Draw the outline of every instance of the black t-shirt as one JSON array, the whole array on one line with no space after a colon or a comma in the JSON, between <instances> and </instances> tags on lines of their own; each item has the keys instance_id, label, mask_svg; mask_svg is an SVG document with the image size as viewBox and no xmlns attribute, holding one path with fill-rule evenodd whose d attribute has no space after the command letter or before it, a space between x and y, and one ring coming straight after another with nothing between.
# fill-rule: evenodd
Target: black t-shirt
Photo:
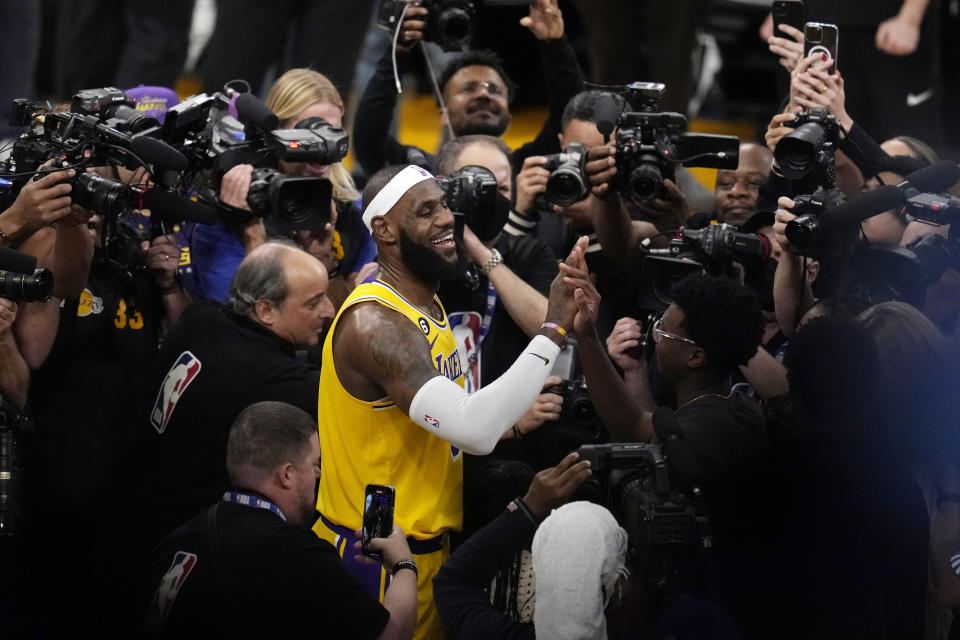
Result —
<instances>
[{"instance_id":1,"label":"black t-shirt","mask_svg":"<svg viewBox=\"0 0 960 640\"><path fill-rule=\"evenodd\" d=\"M285 402L301 408L316 420L319 368L297 359L292 346L267 329L213 302L201 302L189 308L167 338L147 379L143 398L134 422L134 441L131 463L135 468L137 501L151 504L146 534L157 539L194 515L197 510L216 501L228 485L225 466L226 444L230 427L241 411L252 404L268 400Z\"/></svg>"},{"instance_id":2,"label":"black t-shirt","mask_svg":"<svg viewBox=\"0 0 960 640\"><path fill-rule=\"evenodd\" d=\"M216 508L216 549L212 548L207 510L167 537L151 555L141 597L141 611L146 612L147 633L159 631L160 637L255 638L277 637L291 631L327 638L376 638L389 620L389 614L351 573L332 545L319 539L308 527L287 524L277 515L267 510L222 502Z\"/></svg>"},{"instance_id":3,"label":"black t-shirt","mask_svg":"<svg viewBox=\"0 0 960 640\"><path fill-rule=\"evenodd\" d=\"M756 403L739 393L733 392L727 396L712 394L702 396L674 410L660 407L653 415L654 430L666 457L672 481L680 487L699 485L727 476L741 466L753 461L767 449L767 438L762 412Z\"/></svg>"},{"instance_id":4,"label":"black t-shirt","mask_svg":"<svg viewBox=\"0 0 960 640\"><path fill-rule=\"evenodd\" d=\"M156 355L163 313L162 304L149 275L142 273L130 278L117 267L97 257L93 265L84 289L79 298L62 302L54 345L43 366L32 375L30 400L39 439L39 452L43 468L36 476L42 485L45 506L55 510L69 509L91 515L90 496L109 494L112 490L119 453L135 411L140 387Z\"/></svg>"}]
</instances>

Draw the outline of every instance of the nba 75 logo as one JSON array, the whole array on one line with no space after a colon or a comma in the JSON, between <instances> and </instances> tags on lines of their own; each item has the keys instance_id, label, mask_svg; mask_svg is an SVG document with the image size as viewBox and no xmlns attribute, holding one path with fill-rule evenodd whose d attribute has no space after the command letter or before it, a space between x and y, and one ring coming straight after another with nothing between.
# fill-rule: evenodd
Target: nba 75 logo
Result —
<instances>
[{"instance_id":1,"label":"nba 75 logo","mask_svg":"<svg viewBox=\"0 0 960 640\"><path fill-rule=\"evenodd\" d=\"M163 433L182 394L199 373L201 369L201 362L190 351L185 351L177 359L167 374L161 386L150 416L151 423L158 433Z\"/></svg>"}]
</instances>

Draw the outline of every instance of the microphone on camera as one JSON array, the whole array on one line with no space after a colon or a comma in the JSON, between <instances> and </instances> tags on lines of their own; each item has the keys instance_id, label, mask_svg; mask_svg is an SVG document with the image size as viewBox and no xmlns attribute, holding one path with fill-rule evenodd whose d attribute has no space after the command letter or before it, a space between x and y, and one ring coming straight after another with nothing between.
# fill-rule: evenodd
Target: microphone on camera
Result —
<instances>
[{"instance_id":1,"label":"microphone on camera","mask_svg":"<svg viewBox=\"0 0 960 640\"><path fill-rule=\"evenodd\" d=\"M33 274L36 268L37 259L32 255L6 247L0 247L0 270L24 274Z\"/></svg>"},{"instance_id":2,"label":"microphone on camera","mask_svg":"<svg viewBox=\"0 0 960 640\"><path fill-rule=\"evenodd\" d=\"M945 160L909 174L904 181L896 185L886 185L824 212L820 219L820 229L822 233L828 233L836 229L847 228L858 225L862 221L870 217L902 205L914 190L921 192L938 192L946 190L960 179L960 167L954 162Z\"/></svg>"},{"instance_id":3,"label":"microphone on camera","mask_svg":"<svg viewBox=\"0 0 960 640\"><path fill-rule=\"evenodd\" d=\"M139 136L132 139L130 147L133 152L152 166L175 171L184 171L190 166L186 157L176 149L163 141L155 138L144 136Z\"/></svg>"},{"instance_id":4,"label":"microphone on camera","mask_svg":"<svg viewBox=\"0 0 960 640\"><path fill-rule=\"evenodd\" d=\"M250 93L242 93L235 96L235 107L242 121L252 124L262 130L267 131L271 131L279 128L279 119L266 104L256 96Z\"/></svg>"},{"instance_id":5,"label":"microphone on camera","mask_svg":"<svg viewBox=\"0 0 960 640\"><path fill-rule=\"evenodd\" d=\"M215 208L196 202L172 192L154 188L143 193L142 200L142 206L151 211L151 215L154 215L166 221L172 221L194 222L204 224L216 224L221 220Z\"/></svg>"},{"instance_id":6,"label":"microphone on camera","mask_svg":"<svg viewBox=\"0 0 960 640\"><path fill-rule=\"evenodd\" d=\"M619 119L621 108L612 94L606 93L598 98L595 108L595 117L596 125L599 131L603 136L605 142L609 141L611 135Z\"/></svg>"}]
</instances>

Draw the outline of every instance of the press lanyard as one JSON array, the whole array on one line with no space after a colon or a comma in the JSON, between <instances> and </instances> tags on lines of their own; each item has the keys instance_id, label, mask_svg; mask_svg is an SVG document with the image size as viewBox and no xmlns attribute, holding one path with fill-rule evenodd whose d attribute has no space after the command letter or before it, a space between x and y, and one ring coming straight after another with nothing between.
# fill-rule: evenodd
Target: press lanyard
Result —
<instances>
[{"instance_id":1,"label":"press lanyard","mask_svg":"<svg viewBox=\"0 0 960 640\"><path fill-rule=\"evenodd\" d=\"M493 315L497 300L497 293L492 283L488 281L488 289L486 301L486 306L478 336L478 346L483 342L489 331Z\"/></svg>"},{"instance_id":2,"label":"press lanyard","mask_svg":"<svg viewBox=\"0 0 960 640\"><path fill-rule=\"evenodd\" d=\"M274 513L286 522L287 518L278 506L266 499L253 495L241 492L227 491L222 496L223 501L250 507L268 510Z\"/></svg>"}]
</instances>

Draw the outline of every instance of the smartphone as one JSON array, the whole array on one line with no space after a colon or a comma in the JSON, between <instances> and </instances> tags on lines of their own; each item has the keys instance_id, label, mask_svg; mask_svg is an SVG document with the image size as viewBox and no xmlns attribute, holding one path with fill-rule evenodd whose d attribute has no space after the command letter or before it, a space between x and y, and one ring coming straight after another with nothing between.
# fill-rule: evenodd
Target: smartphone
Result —
<instances>
[{"instance_id":1,"label":"smartphone","mask_svg":"<svg viewBox=\"0 0 960 640\"><path fill-rule=\"evenodd\" d=\"M772 5L771 11L773 20L774 37L789 38L788 35L779 29L779 24L786 24L791 26L802 32L805 24L805 8L802 0L775 0Z\"/></svg>"},{"instance_id":2,"label":"smartphone","mask_svg":"<svg viewBox=\"0 0 960 640\"><path fill-rule=\"evenodd\" d=\"M392 486L372 484L367 484L365 492L365 498L362 528L362 551L364 555L379 559L381 555L368 549L369 541L374 538L386 538L392 533L395 501L395 490Z\"/></svg>"},{"instance_id":3,"label":"smartphone","mask_svg":"<svg viewBox=\"0 0 960 640\"><path fill-rule=\"evenodd\" d=\"M820 52L827 55L827 60L823 63L813 63L817 67L823 68L830 74L835 73L837 67L838 47L838 29L836 25L827 23L809 22L804 25L805 42L804 47L804 57Z\"/></svg>"}]
</instances>

